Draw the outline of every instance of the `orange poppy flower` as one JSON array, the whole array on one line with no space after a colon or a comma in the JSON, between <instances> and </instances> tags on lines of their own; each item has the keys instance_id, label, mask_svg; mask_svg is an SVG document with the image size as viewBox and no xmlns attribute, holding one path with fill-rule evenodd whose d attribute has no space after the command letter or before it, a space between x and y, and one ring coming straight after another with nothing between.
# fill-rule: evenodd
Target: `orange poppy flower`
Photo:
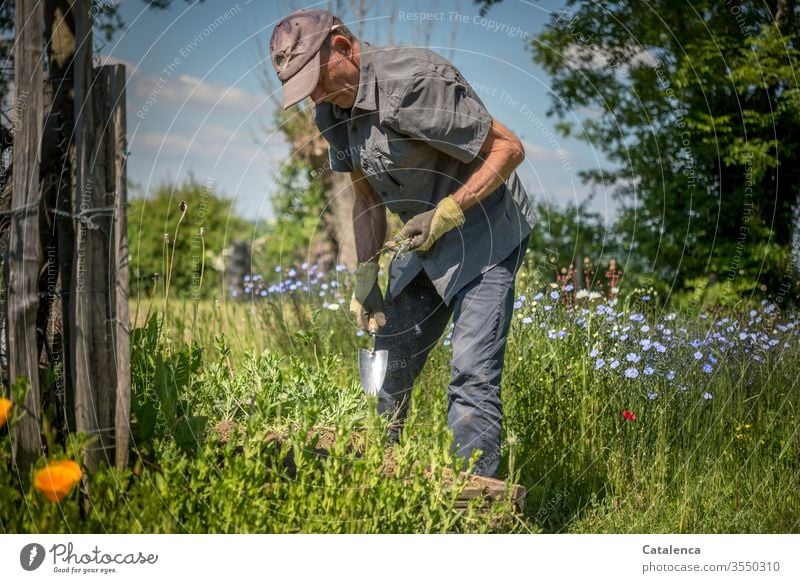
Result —
<instances>
[{"instance_id":1,"label":"orange poppy flower","mask_svg":"<svg viewBox=\"0 0 800 583\"><path fill-rule=\"evenodd\" d=\"M37 471L34 478L34 487L48 498L51 502L58 502L67 495L81 479L82 473L79 465L75 462L71 460L57 460L49 463L43 468Z\"/></svg>"},{"instance_id":2,"label":"orange poppy flower","mask_svg":"<svg viewBox=\"0 0 800 583\"><path fill-rule=\"evenodd\" d=\"M13 404L9 399L0 396L0 428L2 428L6 423L10 415Z\"/></svg>"}]
</instances>

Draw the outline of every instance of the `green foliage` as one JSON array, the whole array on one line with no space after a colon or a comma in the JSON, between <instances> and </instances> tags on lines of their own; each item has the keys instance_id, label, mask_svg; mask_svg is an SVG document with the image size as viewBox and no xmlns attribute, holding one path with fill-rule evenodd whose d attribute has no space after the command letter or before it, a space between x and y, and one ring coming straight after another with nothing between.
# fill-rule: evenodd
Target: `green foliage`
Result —
<instances>
[{"instance_id":1,"label":"green foliage","mask_svg":"<svg viewBox=\"0 0 800 583\"><path fill-rule=\"evenodd\" d=\"M231 411L236 430L224 439L217 430L196 432L191 452L166 435L152 439L152 455L138 460L132 471L119 472L104 467L89 477L90 513L85 516L80 512L81 494L76 491L56 505L45 501L38 494L15 485L9 457L0 458L0 527L7 532L180 532L184 533L309 532L485 532L512 527L502 518L509 508L503 501L482 515L474 507L459 513L454 506L467 481L445 470L454 462L445 442L419 444L410 440L388 451L385 444L386 423L370 412L373 408L355 382L342 386L332 382L342 363L329 358L317 368L267 352L247 355L238 375L231 375L222 364L208 361L188 389L194 403L211 411L219 419L218 403L229 395L252 396L248 404ZM153 330L139 338L133 349L138 360L145 358L138 352L152 349ZM443 419L431 429L444 433ZM324 453L320 448L323 435L326 439ZM209 403L202 400L205 395L214 399Z\"/></svg>"},{"instance_id":2,"label":"green foliage","mask_svg":"<svg viewBox=\"0 0 800 583\"><path fill-rule=\"evenodd\" d=\"M200 403L190 399L192 383L201 365L201 351L197 345L181 346L178 350L170 351L160 342L159 317L153 313L143 327L134 329L131 334L132 359L131 364L132 394L132 416L131 429L138 456L151 455L154 442L161 439L174 440L177 446L185 450L192 448L195 444L197 436L203 434L208 417L194 414Z\"/></svg>"},{"instance_id":3,"label":"green foliage","mask_svg":"<svg viewBox=\"0 0 800 583\"><path fill-rule=\"evenodd\" d=\"M232 201L215 194L210 186L202 184L191 177L176 189L166 184L158 188L152 196L132 198L128 214L132 293L150 294L154 288L152 274L158 274L158 291L162 291L175 244L175 250L170 291L170 297L208 297L221 295L221 277L224 266L220 258L231 241L238 239L250 240L253 236L253 226L235 214ZM178 229L177 241L175 234L181 214L179 208L181 201L186 201L188 209ZM202 289L200 283L201 268L203 272Z\"/></svg>"},{"instance_id":4,"label":"green foliage","mask_svg":"<svg viewBox=\"0 0 800 583\"><path fill-rule=\"evenodd\" d=\"M642 270L680 290L699 278L730 281L729 288L749 293L777 295L785 283L791 289L782 295L789 301L798 295L796 268L790 257L800 174L800 151L797 146L800 135L800 91L795 73L798 63L798 9L791 4L776 22L765 3L701 1L687 11L685 3L665 0L650 3L645 11L638 2L622 1L601 3L569 0L532 44L535 60L551 75L554 98L551 111L564 121L580 108L599 108L599 114L585 121L577 135L604 151L618 169L583 173L586 180L611 180L623 207L616 238L639 260ZM563 133L573 129L567 122L558 125Z\"/></svg>"},{"instance_id":5,"label":"green foliage","mask_svg":"<svg viewBox=\"0 0 800 583\"><path fill-rule=\"evenodd\" d=\"M790 396L797 368L765 359L761 365L752 357L729 357L715 350L711 355L726 363L709 376L697 362L696 350L709 354L709 347L690 343L718 331L729 334L722 325L742 317L739 310L715 308L717 318L697 319L697 311L664 320L658 306L639 303L631 296L622 309L624 318L611 318L591 309L580 328L562 303L549 312L532 303L519 310L518 317L531 317L532 323L519 325L511 333L504 377L504 403L508 458L515 458L521 481L529 489L526 510L544 530L555 532L795 532L800 524L800 500L792 483L798 475L796 452L800 446L788 424L796 417L798 402ZM632 323L631 315L641 310L652 329L657 321L669 328L676 341L663 353L646 354L635 339L622 340L618 332ZM656 368L655 375L619 381L629 353L638 353ZM786 506L777 514L770 500L782 489L792 493L780 503ZM752 331L773 333L776 321L770 318ZM587 352L596 347L606 363L599 368ZM629 422L621 415L623 410L634 411L638 419ZM566 337L554 340L549 331L567 330ZM669 369L678 371L672 383L663 374ZM608 367L613 357L621 361L621 370ZM616 329L617 340L607 340Z\"/></svg>"},{"instance_id":6,"label":"green foliage","mask_svg":"<svg viewBox=\"0 0 800 583\"><path fill-rule=\"evenodd\" d=\"M763 309L757 319L737 305L702 319L695 311L664 318L660 306L636 293L624 296L610 317L591 300L579 300L575 309L560 300L535 299L534 276L522 272L516 291L529 297L516 312L507 349L503 385L504 435L500 474L527 488L526 516L511 520L503 502L484 512L455 510L456 499L466 483L454 475L446 413L451 354L444 342L435 346L416 387L402 443L386 449L385 424L359 386L355 361L359 340L344 309L320 309L321 298L298 292L221 310L203 301L194 336L174 321L161 331L154 316L132 334L134 434L131 469L120 472L104 467L88 477L88 490L76 489L56 506L22 485L10 463L10 435L0 429L0 529L7 532L541 532L797 532L800 521L797 421L800 394L792 388L799 373L793 329L782 327L790 348L767 348L766 341L789 315ZM598 369L588 351L596 346L608 360L642 350L637 338L618 336L627 325L656 327L659 322L672 330L667 353L645 353L658 373L628 380L607 365ZM712 375L703 372L692 344L720 331L733 340L740 338L732 320L739 320L762 345L745 358L699 348L719 360ZM87 440L75 435L65 447L52 444L51 456L79 459ZM187 319L177 301L168 311L168 320ZM15 401L24 399L24 383L10 394ZM637 421L622 419L622 410L634 411ZM673 382L662 374L669 368L678 371ZM563 339L550 333L564 329Z\"/></svg>"}]
</instances>

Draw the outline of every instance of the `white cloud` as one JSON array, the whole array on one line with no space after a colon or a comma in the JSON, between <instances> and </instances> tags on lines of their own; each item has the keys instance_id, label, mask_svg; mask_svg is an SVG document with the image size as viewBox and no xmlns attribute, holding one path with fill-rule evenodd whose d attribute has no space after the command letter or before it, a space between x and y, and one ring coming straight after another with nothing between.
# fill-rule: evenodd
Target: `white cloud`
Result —
<instances>
[{"instance_id":1,"label":"white cloud","mask_svg":"<svg viewBox=\"0 0 800 583\"><path fill-rule=\"evenodd\" d=\"M654 67L658 64L658 60L655 56L650 50L645 49L636 53L630 60L630 64L634 66L643 65L650 67Z\"/></svg>"},{"instance_id":2,"label":"white cloud","mask_svg":"<svg viewBox=\"0 0 800 583\"><path fill-rule=\"evenodd\" d=\"M576 43L572 43L564 52L563 56L567 64L574 68L580 68L585 67L597 71L611 67L611 59L610 54L601 47L594 45L587 45ZM619 64L618 68L620 72L627 73L629 68L637 66L643 66L654 67L658 62L654 54L649 49L638 49L630 58L626 63Z\"/></svg>"},{"instance_id":3,"label":"white cloud","mask_svg":"<svg viewBox=\"0 0 800 583\"><path fill-rule=\"evenodd\" d=\"M261 96L233 87L222 84L206 81L186 74L173 77L165 74L159 75L149 74L144 76L136 85L135 96L143 101L150 100L158 102L197 105L205 105L252 109L256 108L265 100Z\"/></svg>"},{"instance_id":4,"label":"white cloud","mask_svg":"<svg viewBox=\"0 0 800 583\"><path fill-rule=\"evenodd\" d=\"M162 153L177 154L182 154L196 146L189 137L183 136L175 133L171 134L164 134L151 132L135 134L133 143L131 144L134 155L137 149L144 148L156 152L160 149Z\"/></svg>"},{"instance_id":5,"label":"white cloud","mask_svg":"<svg viewBox=\"0 0 800 583\"><path fill-rule=\"evenodd\" d=\"M156 132L145 132L135 135L131 144L133 153L141 154L150 153L154 156L160 151L159 155L164 157L183 156L188 153L187 162L194 165L198 162L196 155L211 157L214 162L218 160L229 161L233 159L243 162L248 162L254 158L261 162L273 162L281 160L286 157L285 144L277 141L264 147L260 147L252 139L249 133L243 132L234 134L229 128L214 123L201 127L195 136L172 132L168 134Z\"/></svg>"}]
</instances>

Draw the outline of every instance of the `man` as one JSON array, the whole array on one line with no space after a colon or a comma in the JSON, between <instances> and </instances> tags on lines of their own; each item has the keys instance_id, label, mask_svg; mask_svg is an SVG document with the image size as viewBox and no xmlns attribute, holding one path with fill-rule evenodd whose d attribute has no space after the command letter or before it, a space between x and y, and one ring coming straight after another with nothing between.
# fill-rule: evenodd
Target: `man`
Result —
<instances>
[{"instance_id":1,"label":"man","mask_svg":"<svg viewBox=\"0 0 800 583\"><path fill-rule=\"evenodd\" d=\"M525 192L514 171L525 157L521 141L492 117L462 75L450 62L429 50L407 47L378 47L358 40L333 14L323 10L298 10L276 25L270 43L272 61L282 85L285 109L310 96L315 105L315 122L329 144L332 170L350 173L356 195L353 218L358 265L351 309L363 331L379 329L375 348L387 350L392 363L378 399L378 410L395 421L390 437L397 440L408 408L411 389L430 352L453 316L452 377L448 390L448 424L454 435L454 446L465 461L478 448L482 453L473 473L496 477L499 465L502 410L500 395L501 372L513 306L515 276L523 257L534 221ZM389 244L401 244L406 251L393 258L385 300L378 285L378 260L387 232L386 209L397 213L405 225Z\"/></svg>"}]
</instances>

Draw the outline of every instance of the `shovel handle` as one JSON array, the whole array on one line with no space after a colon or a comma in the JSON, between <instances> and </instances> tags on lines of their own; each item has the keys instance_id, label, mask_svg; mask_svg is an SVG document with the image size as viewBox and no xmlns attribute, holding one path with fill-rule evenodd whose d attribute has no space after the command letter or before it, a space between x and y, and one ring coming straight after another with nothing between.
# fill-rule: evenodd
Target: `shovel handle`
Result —
<instances>
[{"instance_id":1,"label":"shovel handle","mask_svg":"<svg viewBox=\"0 0 800 583\"><path fill-rule=\"evenodd\" d=\"M370 316L368 322L368 333L373 337L377 334L379 327L374 317Z\"/></svg>"},{"instance_id":2,"label":"shovel handle","mask_svg":"<svg viewBox=\"0 0 800 583\"><path fill-rule=\"evenodd\" d=\"M375 345L377 330L378 332L378 327L374 319L375 318L369 318L369 333L371 337L371 342L370 353L374 353L375 349Z\"/></svg>"}]
</instances>

